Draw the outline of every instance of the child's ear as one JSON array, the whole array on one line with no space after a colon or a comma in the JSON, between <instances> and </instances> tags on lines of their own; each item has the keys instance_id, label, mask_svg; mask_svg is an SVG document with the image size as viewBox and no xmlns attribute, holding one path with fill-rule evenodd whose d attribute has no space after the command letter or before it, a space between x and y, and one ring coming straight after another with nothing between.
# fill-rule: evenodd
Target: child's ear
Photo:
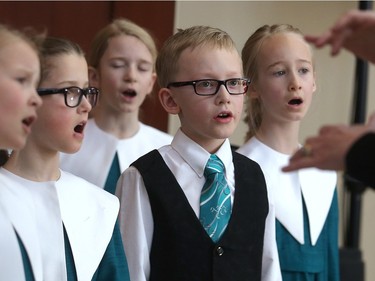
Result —
<instances>
[{"instance_id":1,"label":"child's ear","mask_svg":"<svg viewBox=\"0 0 375 281\"><path fill-rule=\"evenodd\" d=\"M315 76L314 75L313 88L313 94L317 89L317 88Z\"/></svg>"},{"instance_id":2,"label":"child's ear","mask_svg":"<svg viewBox=\"0 0 375 281\"><path fill-rule=\"evenodd\" d=\"M171 96L171 91L167 88L161 88L158 93L159 99L163 107L168 113L176 115L176 114L180 113L180 108L178 104L175 101L172 95Z\"/></svg>"},{"instance_id":3,"label":"child's ear","mask_svg":"<svg viewBox=\"0 0 375 281\"><path fill-rule=\"evenodd\" d=\"M99 78L99 74L97 70L93 67L89 66L88 69L89 85L93 87L100 88Z\"/></svg>"}]
</instances>

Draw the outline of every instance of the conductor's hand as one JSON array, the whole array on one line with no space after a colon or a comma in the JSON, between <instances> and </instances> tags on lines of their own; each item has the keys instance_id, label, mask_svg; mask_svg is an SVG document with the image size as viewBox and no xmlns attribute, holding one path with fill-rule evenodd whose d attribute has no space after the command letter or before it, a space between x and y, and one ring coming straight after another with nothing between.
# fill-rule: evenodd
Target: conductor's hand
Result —
<instances>
[{"instance_id":1,"label":"conductor's hand","mask_svg":"<svg viewBox=\"0 0 375 281\"><path fill-rule=\"evenodd\" d=\"M306 35L305 38L308 42L312 43L319 48L328 44L331 45L331 54L336 56L343 47L362 59L375 63L375 12L369 11L351 10L338 19L334 25L327 31L320 36Z\"/></svg>"},{"instance_id":2,"label":"conductor's hand","mask_svg":"<svg viewBox=\"0 0 375 281\"><path fill-rule=\"evenodd\" d=\"M357 125L353 126L343 125L333 125L323 126L320 130L318 136L306 138L305 145L292 156L288 165L282 168L283 172L288 172L303 168L312 167L328 170L345 170L345 158L348 151L355 141L364 134L371 131L375 131L375 113L369 118L369 122L365 125Z\"/></svg>"}]
</instances>

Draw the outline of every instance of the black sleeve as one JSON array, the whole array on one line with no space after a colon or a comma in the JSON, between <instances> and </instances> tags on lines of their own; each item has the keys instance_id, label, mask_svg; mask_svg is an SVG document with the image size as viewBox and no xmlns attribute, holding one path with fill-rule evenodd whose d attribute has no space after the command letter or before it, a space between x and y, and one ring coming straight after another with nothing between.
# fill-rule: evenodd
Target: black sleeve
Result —
<instances>
[{"instance_id":1,"label":"black sleeve","mask_svg":"<svg viewBox=\"0 0 375 281\"><path fill-rule=\"evenodd\" d=\"M346 174L350 177L355 179L375 189L375 133L368 133L356 141L353 145L348 152L346 156Z\"/></svg>"}]
</instances>

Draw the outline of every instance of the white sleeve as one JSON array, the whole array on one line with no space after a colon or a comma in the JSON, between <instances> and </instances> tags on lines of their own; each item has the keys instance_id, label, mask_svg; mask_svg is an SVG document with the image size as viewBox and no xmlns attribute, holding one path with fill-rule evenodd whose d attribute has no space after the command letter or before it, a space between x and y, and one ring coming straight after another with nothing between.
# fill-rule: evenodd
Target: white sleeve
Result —
<instances>
[{"instance_id":1,"label":"white sleeve","mask_svg":"<svg viewBox=\"0 0 375 281\"><path fill-rule=\"evenodd\" d=\"M143 179L138 171L135 167L129 167L120 177L117 184L116 195L120 201L119 224L121 234L129 269L130 276L130 280L145 281L149 280L150 270L150 262L149 255L150 253L154 226L151 208L148 195L144 185Z\"/></svg>"},{"instance_id":2,"label":"white sleeve","mask_svg":"<svg viewBox=\"0 0 375 281\"><path fill-rule=\"evenodd\" d=\"M282 281L281 271L280 266L278 253L276 239L276 229L275 208L272 198L269 197L269 211L266 220L265 224L264 241L263 251L262 268L262 276L261 281Z\"/></svg>"}]
</instances>

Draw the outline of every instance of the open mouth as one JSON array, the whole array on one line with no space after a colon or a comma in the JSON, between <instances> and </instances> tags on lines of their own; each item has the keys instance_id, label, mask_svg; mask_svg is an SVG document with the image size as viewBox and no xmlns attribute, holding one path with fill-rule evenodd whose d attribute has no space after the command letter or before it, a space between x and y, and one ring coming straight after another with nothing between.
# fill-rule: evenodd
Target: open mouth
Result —
<instances>
[{"instance_id":1,"label":"open mouth","mask_svg":"<svg viewBox=\"0 0 375 281\"><path fill-rule=\"evenodd\" d=\"M222 112L224 113L221 113L216 117L222 119L228 118L233 116L232 115L230 112Z\"/></svg>"},{"instance_id":2,"label":"open mouth","mask_svg":"<svg viewBox=\"0 0 375 281\"><path fill-rule=\"evenodd\" d=\"M74 127L74 132L79 133L83 133L86 123L83 122Z\"/></svg>"},{"instance_id":3,"label":"open mouth","mask_svg":"<svg viewBox=\"0 0 375 281\"><path fill-rule=\"evenodd\" d=\"M30 117L26 118L22 120L22 123L28 127L31 126L32 122L33 123L35 119L35 117Z\"/></svg>"},{"instance_id":4,"label":"open mouth","mask_svg":"<svg viewBox=\"0 0 375 281\"><path fill-rule=\"evenodd\" d=\"M299 98L294 98L296 99L292 99L287 103L290 105L299 105L303 103L303 100Z\"/></svg>"},{"instance_id":5,"label":"open mouth","mask_svg":"<svg viewBox=\"0 0 375 281\"><path fill-rule=\"evenodd\" d=\"M127 90L122 93L122 94L127 97L135 97L137 94L135 90Z\"/></svg>"}]
</instances>

